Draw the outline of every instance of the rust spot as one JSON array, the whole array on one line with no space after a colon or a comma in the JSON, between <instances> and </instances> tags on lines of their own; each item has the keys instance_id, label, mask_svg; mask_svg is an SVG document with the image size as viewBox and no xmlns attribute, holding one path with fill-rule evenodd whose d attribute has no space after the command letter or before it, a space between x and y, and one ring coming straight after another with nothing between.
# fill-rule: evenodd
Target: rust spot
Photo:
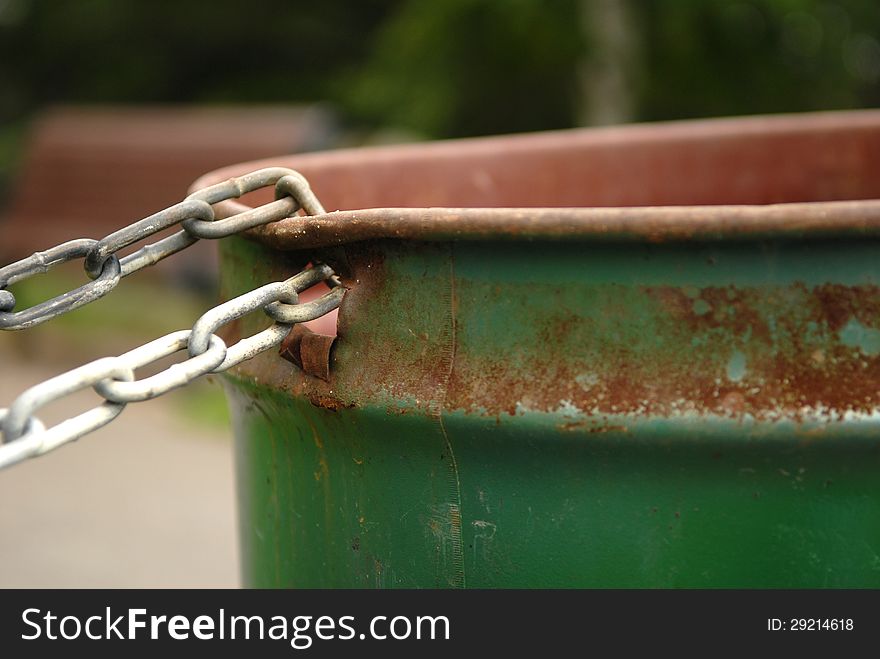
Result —
<instances>
[{"instance_id":1,"label":"rust spot","mask_svg":"<svg viewBox=\"0 0 880 659\"><path fill-rule=\"evenodd\" d=\"M404 407L388 405L385 409L385 413L388 415L399 416L403 416L409 414L412 410L408 408Z\"/></svg>"},{"instance_id":2,"label":"rust spot","mask_svg":"<svg viewBox=\"0 0 880 659\"><path fill-rule=\"evenodd\" d=\"M353 403L347 403L337 398L327 394L318 392L307 392L306 397L313 406L335 412L341 409L347 409L356 407Z\"/></svg>"},{"instance_id":3,"label":"rust spot","mask_svg":"<svg viewBox=\"0 0 880 659\"><path fill-rule=\"evenodd\" d=\"M626 433L630 430L625 425L598 425L594 422L589 420L583 420L579 421L572 421L557 425L557 428L562 431L584 431L595 434L600 434L612 432L621 433Z\"/></svg>"},{"instance_id":4,"label":"rust spot","mask_svg":"<svg viewBox=\"0 0 880 659\"><path fill-rule=\"evenodd\" d=\"M680 287L665 286L663 287L646 287L642 289L648 296L658 299L675 319L681 322L692 331L697 332L713 328L721 329L740 336L747 333L761 340L769 340L770 332L766 319L754 307L755 297L751 289L740 289L734 286L720 287L707 287L700 289L694 297L689 295L687 289Z\"/></svg>"},{"instance_id":5,"label":"rust spot","mask_svg":"<svg viewBox=\"0 0 880 659\"><path fill-rule=\"evenodd\" d=\"M345 255L346 266L340 274L344 286L350 291L358 291L355 295L347 294L340 307L337 331L338 336L343 336L348 328L348 319L357 317L360 305L366 303L380 293L385 277L385 255L382 250L367 243L359 245L358 249L346 250Z\"/></svg>"},{"instance_id":6,"label":"rust spot","mask_svg":"<svg viewBox=\"0 0 880 659\"><path fill-rule=\"evenodd\" d=\"M833 331L838 331L853 317L867 325L876 325L877 320L880 316L880 287L873 285L864 285L851 287L834 284L826 284L814 288L813 293L820 307L818 318L824 319Z\"/></svg>"},{"instance_id":7,"label":"rust spot","mask_svg":"<svg viewBox=\"0 0 880 659\"><path fill-rule=\"evenodd\" d=\"M736 416L741 414L745 408L745 398L741 392L737 391L730 391L721 400L721 405L728 415Z\"/></svg>"},{"instance_id":8,"label":"rust spot","mask_svg":"<svg viewBox=\"0 0 880 659\"><path fill-rule=\"evenodd\" d=\"M601 415L670 416L683 413L710 414L737 419L747 415L760 420L801 419L809 412L835 416L848 412L871 413L876 409L880 387L880 356L843 343L838 332L853 317L867 328L880 328L880 289L873 285L844 286L833 284L811 287L797 283L787 286L761 288L713 287L690 290L680 287L646 287L638 290L647 298L635 312L617 309L612 303L602 310L605 319L620 317L613 331L597 329L595 318L555 314L534 330L539 351L527 346L528 362L502 354L495 359L472 355L458 359L447 397L447 407L494 415L527 411L562 412L569 408L591 418ZM658 305L649 317L650 331L636 335L636 341L616 340L615 333L644 323L645 305L652 300ZM577 417L559 429L572 430L580 426Z\"/></svg>"}]
</instances>

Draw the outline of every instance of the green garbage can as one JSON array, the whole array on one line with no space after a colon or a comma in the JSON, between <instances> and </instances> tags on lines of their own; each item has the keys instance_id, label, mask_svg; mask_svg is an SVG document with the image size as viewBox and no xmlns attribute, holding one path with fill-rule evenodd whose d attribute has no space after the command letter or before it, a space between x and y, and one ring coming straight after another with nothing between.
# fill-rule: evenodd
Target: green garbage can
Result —
<instances>
[{"instance_id":1,"label":"green garbage can","mask_svg":"<svg viewBox=\"0 0 880 659\"><path fill-rule=\"evenodd\" d=\"M300 331L295 340L296 364L269 352L241 365L225 382L234 419L244 577L249 586L324 587L876 587L880 585L880 199L880 111L642 125L311 154L237 165L205 176L197 187L271 163L301 170L330 213L293 218L225 242L222 248L222 295L227 298L291 274L315 259L331 264L349 288L333 330ZM270 321L255 314L232 331L249 335Z\"/></svg>"}]
</instances>

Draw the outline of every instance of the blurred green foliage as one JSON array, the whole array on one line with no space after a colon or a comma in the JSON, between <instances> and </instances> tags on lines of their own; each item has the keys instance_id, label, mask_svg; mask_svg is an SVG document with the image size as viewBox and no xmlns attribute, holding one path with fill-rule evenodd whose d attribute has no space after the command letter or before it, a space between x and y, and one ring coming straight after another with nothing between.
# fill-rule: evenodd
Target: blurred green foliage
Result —
<instances>
[{"instance_id":1,"label":"blurred green foliage","mask_svg":"<svg viewBox=\"0 0 880 659\"><path fill-rule=\"evenodd\" d=\"M708 2L701 0L664 0L638 3L643 43L637 98L637 118L649 120L728 115L872 107L880 104L880 3L876 0L761 0Z\"/></svg>"},{"instance_id":2,"label":"blurred green foliage","mask_svg":"<svg viewBox=\"0 0 880 659\"><path fill-rule=\"evenodd\" d=\"M371 38L367 62L340 79L332 90L343 106L360 119L405 127L433 137L491 134L573 126L578 91L574 75L585 44L578 26L578 2L574 0L543 2L536 0L448 0L441 2L404 1Z\"/></svg>"},{"instance_id":3,"label":"blurred green foliage","mask_svg":"<svg viewBox=\"0 0 880 659\"><path fill-rule=\"evenodd\" d=\"M590 79L604 71L624 77L620 121L874 106L880 103L880 3L876 0L444 0L308 0L225 0L0 0L0 160L9 162L22 127L34 112L51 103L103 103L332 102L348 125L368 129L396 126L427 137L447 137L568 127L584 121L590 107L608 101ZM605 24L608 17L623 22L622 37Z\"/></svg>"}]
</instances>

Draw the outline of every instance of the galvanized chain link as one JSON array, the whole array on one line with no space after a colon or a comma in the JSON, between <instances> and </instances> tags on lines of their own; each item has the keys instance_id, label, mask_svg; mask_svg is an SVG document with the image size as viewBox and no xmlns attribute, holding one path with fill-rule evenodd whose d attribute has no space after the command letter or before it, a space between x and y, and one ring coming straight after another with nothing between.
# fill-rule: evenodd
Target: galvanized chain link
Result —
<instances>
[{"instance_id":1,"label":"galvanized chain link","mask_svg":"<svg viewBox=\"0 0 880 659\"><path fill-rule=\"evenodd\" d=\"M127 404L151 399L185 385L203 375L222 372L262 352L279 345L295 324L318 318L338 307L346 290L336 282L332 269L323 263L281 282L270 283L219 305L202 315L191 329L174 332L118 356L102 358L36 385L25 391L6 409L0 409L0 428L3 438L0 448L0 469L30 457L41 455L107 424L120 414ZM106 400L94 408L48 429L34 414L41 406L90 386ZM283 321L275 320L271 326L230 346L214 333L222 326L259 309L267 312L272 304L275 313L283 307ZM135 380L136 371L184 349L188 350L189 358L145 379ZM329 292L308 303L297 303L298 293L322 281L332 286Z\"/></svg>"},{"instance_id":2,"label":"galvanized chain link","mask_svg":"<svg viewBox=\"0 0 880 659\"><path fill-rule=\"evenodd\" d=\"M15 330L36 325L101 298L115 288L121 279L184 249L203 238L216 239L236 234L248 229L292 216L301 208L309 215L323 214L324 210L301 174L286 168L277 167L258 170L194 192L181 202L121 229L99 240L79 239L71 241L0 268L0 329ZM12 284L49 270L52 266L83 257L85 271L93 281L27 309L15 312L16 297L5 288ZM275 201L222 220L216 220L212 204L232 199L267 186L275 186ZM121 258L116 253L177 224L181 224L182 230Z\"/></svg>"},{"instance_id":3,"label":"galvanized chain link","mask_svg":"<svg viewBox=\"0 0 880 659\"><path fill-rule=\"evenodd\" d=\"M0 468L41 455L109 423L130 403L152 399L210 373L220 373L280 344L295 324L319 318L338 307L346 291L327 264L318 263L284 281L270 283L218 305L201 316L191 329L174 332L118 356L102 358L35 385L20 395L8 408L0 408ZM299 173L283 168L265 168L195 192L180 203L115 232L101 240L82 239L68 242L0 269L0 329L19 329L37 324L100 298L114 288L120 279L189 246L201 238L217 239L293 215L301 208L310 215L325 212ZM4 287L76 257L84 259L84 267L93 281L28 309L14 313L15 297ZM35 415L39 407L91 386L105 400L99 405L48 429ZM216 222L211 204L234 198L267 185L274 185L277 200ZM269 327L228 347L216 333L223 325L261 309L274 321ZM183 230L120 259L116 252L179 223ZM185 349L189 357L152 376L137 380L136 371ZM298 303L299 293L321 282L327 282L331 291L308 303Z\"/></svg>"}]
</instances>

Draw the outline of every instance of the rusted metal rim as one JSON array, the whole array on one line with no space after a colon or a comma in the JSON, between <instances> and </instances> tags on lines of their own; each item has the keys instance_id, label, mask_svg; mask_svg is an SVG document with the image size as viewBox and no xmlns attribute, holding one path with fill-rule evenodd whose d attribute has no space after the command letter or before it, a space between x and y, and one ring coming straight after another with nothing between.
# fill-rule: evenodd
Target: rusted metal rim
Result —
<instances>
[{"instance_id":1,"label":"rusted metal rim","mask_svg":"<svg viewBox=\"0 0 880 659\"><path fill-rule=\"evenodd\" d=\"M527 239L605 241L648 241L652 242L729 239L832 237L880 235L880 200L870 201L781 204L762 206L652 207L567 209L546 208L426 209L399 208L333 212L323 215L285 220L270 228L265 227L251 233L263 242L280 249L304 248L342 244L377 238L436 241L449 240Z\"/></svg>"},{"instance_id":2,"label":"rusted metal rim","mask_svg":"<svg viewBox=\"0 0 880 659\"><path fill-rule=\"evenodd\" d=\"M262 166L287 166L302 171L326 206L358 210L340 210L317 216L291 218L251 231L249 235L277 249L311 248L381 238L412 240L501 240L667 241L880 236L880 111L859 111L649 124L304 154L239 164L206 174L193 185L193 190ZM224 202L215 208L221 218L249 208L239 202Z\"/></svg>"}]
</instances>

